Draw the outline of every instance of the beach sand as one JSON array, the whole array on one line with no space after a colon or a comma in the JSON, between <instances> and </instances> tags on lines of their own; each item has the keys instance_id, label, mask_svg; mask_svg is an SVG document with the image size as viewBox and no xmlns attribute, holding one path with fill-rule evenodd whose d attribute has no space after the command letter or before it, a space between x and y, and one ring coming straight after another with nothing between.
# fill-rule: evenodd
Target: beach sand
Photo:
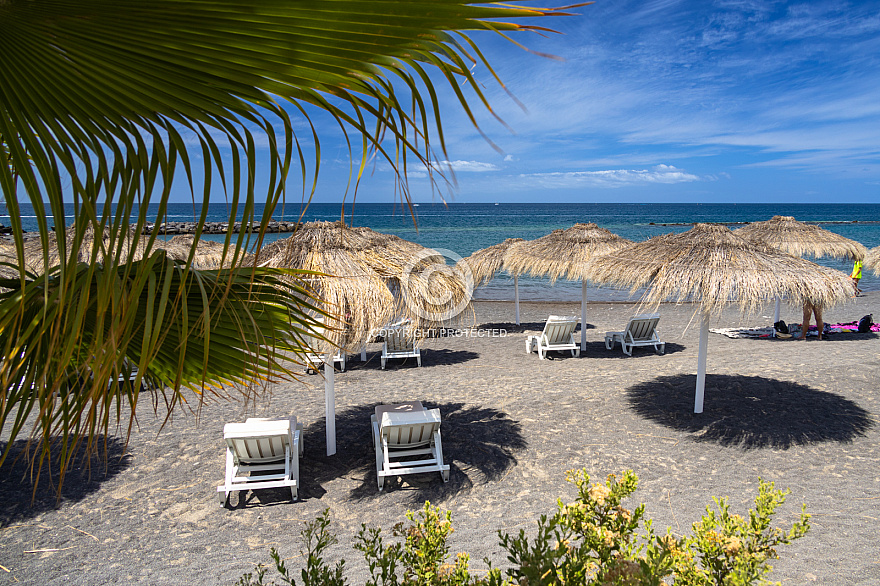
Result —
<instances>
[{"instance_id":1,"label":"beach sand","mask_svg":"<svg viewBox=\"0 0 880 586\"><path fill-rule=\"evenodd\" d=\"M110 438L110 469L93 468L90 481L78 468L66 480L61 505L43 488L31 508L31 488L20 464L4 466L0 480L0 583L47 584L231 584L259 563L270 564L269 548L276 547L298 577L303 525L327 508L340 543L330 548L331 561L344 556L351 584L364 584L366 568L351 542L361 523L388 529L427 500L452 512L451 552L467 551L477 571L486 555L502 568L507 564L495 531L534 533L538 516L555 512L557 498L571 502L576 490L563 479L565 470L583 467L596 479L631 468L640 476L639 489L627 506L644 502L658 532L686 533L716 496L728 497L733 512L744 513L753 503L760 476L792 491L777 517L777 526L789 527L805 502L813 526L807 536L780 549L771 578L786 584L880 584L880 550L877 538L880 519L880 407L877 384L880 367L880 338L875 334L834 334L827 340L733 339L710 333L704 414L692 414L699 334L691 305L662 304L659 332L667 347L664 356L643 347L630 356L604 347L604 331L622 329L636 308L630 303L590 303L587 312L587 350L578 358L557 356L546 362L524 352L525 334L539 331L548 314L580 314L579 304L523 304L523 327L513 326L513 305L505 302L477 302L476 319L482 328L507 330L499 337L441 337L424 340L423 367L394 360L386 371L379 370L379 344L370 345L367 363L352 357L345 372L336 374L338 454L325 456L323 379L315 375L271 387L271 399L246 408L239 402L212 401L204 406L199 419L181 409L163 427L145 400L126 448L124 430ZM224 476L223 424L254 416L296 415L305 426L299 502L290 503L288 490L278 489L233 494L230 508L221 508L216 490ZM448 485L435 473L389 481L381 494L377 489L369 417L376 404L416 400L441 410L444 455L452 470ZM854 321L871 312L880 317L880 293L872 293L825 312L829 323ZM713 320L710 327L767 326L772 306L744 319L735 308ZM783 320L800 323L800 308L783 307Z\"/></svg>"}]
</instances>

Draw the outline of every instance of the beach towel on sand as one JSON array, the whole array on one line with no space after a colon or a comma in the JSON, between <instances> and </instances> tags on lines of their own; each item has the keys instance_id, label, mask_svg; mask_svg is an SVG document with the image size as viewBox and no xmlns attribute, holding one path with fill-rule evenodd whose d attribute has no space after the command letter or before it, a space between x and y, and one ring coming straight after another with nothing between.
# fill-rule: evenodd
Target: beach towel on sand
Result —
<instances>
[{"instance_id":1,"label":"beach towel on sand","mask_svg":"<svg viewBox=\"0 0 880 586\"><path fill-rule=\"evenodd\" d=\"M830 327L835 330L858 332L859 321L854 321L845 323L833 324ZM880 323L872 323L870 327L870 332L880 332Z\"/></svg>"},{"instance_id":2,"label":"beach towel on sand","mask_svg":"<svg viewBox=\"0 0 880 586\"><path fill-rule=\"evenodd\" d=\"M774 327L757 327L753 328L719 328L709 329L710 332L724 335L730 338L766 338L771 337L774 331Z\"/></svg>"}]
</instances>

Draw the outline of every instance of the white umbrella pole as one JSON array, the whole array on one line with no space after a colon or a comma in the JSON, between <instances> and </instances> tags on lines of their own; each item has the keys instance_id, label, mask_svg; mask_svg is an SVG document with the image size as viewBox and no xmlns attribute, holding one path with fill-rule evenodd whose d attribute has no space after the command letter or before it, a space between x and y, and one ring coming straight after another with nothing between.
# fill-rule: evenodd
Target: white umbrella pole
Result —
<instances>
[{"instance_id":1,"label":"white umbrella pole","mask_svg":"<svg viewBox=\"0 0 880 586\"><path fill-rule=\"evenodd\" d=\"M334 375L334 363L333 352L324 355L325 400L326 439L327 449L327 455L332 457L336 452L335 406Z\"/></svg>"},{"instance_id":2,"label":"white umbrella pole","mask_svg":"<svg viewBox=\"0 0 880 586\"><path fill-rule=\"evenodd\" d=\"M705 381L706 369L706 362L709 322L709 315L704 312L701 317L699 346L698 355L698 366L696 388L694 413L698 414L703 412L703 405Z\"/></svg>"},{"instance_id":3,"label":"white umbrella pole","mask_svg":"<svg viewBox=\"0 0 880 586\"><path fill-rule=\"evenodd\" d=\"M581 324L581 350L583 353L586 349L586 314L587 292L587 282L585 278L582 282L582 301Z\"/></svg>"},{"instance_id":4,"label":"white umbrella pole","mask_svg":"<svg viewBox=\"0 0 880 586\"><path fill-rule=\"evenodd\" d=\"M775 296L775 301L774 324L780 321L780 312L781 300L779 296Z\"/></svg>"},{"instance_id":5,"label":"white umbrella pole","mask_svg":"<svg viewBox=\"0 0 880 586\"><path fill-rule=\"evenodd\" d=\"M515 319L516 325L520 325L520 307L519 300L518 279L518 275L514 275L515 295Z\"/></svg>"}]
</instances>

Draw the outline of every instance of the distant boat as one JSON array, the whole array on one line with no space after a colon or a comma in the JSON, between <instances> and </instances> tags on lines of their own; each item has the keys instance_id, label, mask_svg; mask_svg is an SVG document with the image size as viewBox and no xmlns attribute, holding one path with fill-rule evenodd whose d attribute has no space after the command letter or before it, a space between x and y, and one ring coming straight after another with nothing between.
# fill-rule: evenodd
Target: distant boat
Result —
<instances>
[{"instance_id":1,"label":"distant boat","mask_svg":"<svg viewBox=\"0 0 880 586\"><path fill-rule=\"evenodd\" d=\"M420 204L416 203L415 203L411 205L413 205L413 207L419 207Z\"/></svg>"},{"instance_id":2,"label":"distant boat","mask_svg":"<svg viewBox=\"0 0 880 586\"><path fill-rule=\"evenodd\" d=\"M497 205L501 205L500 204L496 202L494 205L499 206Z\"/></svg>"}]
</instances>

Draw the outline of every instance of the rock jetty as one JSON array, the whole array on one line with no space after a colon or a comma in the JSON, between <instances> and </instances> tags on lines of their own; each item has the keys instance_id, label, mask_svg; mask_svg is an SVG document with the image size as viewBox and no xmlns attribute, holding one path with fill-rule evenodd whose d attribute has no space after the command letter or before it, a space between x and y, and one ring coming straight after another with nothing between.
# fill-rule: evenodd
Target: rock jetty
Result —
<instances>
[{"instance_id":1,"label":"rock jetty","mask_svg":"<svg viewBox=\"0 0 880 586\"><path fill-rule=\"evenodd\" d=\"M149 235L155 231L159 234L166 235L191 234L195 233L197 222L167 222L158 224L147 224L144 229L144 234ZM287 233L295 231L298 224L297 222L288 222L270 221L267 227L267 233ZM230 228L230 224L226 222L206 222L202 230L202 234L226 234ZM249 223L235 222L231 228L233 233L239 233L243 230L247 232L255 232L259 230L259 223Z\"/></svg>"}]
</instances>

